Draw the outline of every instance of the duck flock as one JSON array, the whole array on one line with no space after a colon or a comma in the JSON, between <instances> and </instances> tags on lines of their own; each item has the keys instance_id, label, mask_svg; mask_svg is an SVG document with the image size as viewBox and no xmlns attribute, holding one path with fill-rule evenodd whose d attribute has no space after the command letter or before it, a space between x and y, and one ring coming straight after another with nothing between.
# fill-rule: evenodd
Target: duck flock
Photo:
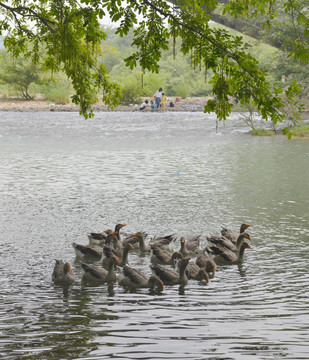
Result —
<instances>
[{"instance_id":1,"label":"duck flock","mask_svg":"<svg viewBox=\"0 0 309 360\"><path fill-rule=\"evenodd\" d=\"M186 239L182 236L179 240L175 235L156 236L147 241L148 235L144 232L138 232L122 238L120 231L126 224L118 223L115 227L114 231L109 229L101 233L88 233L89 244L84 244L71 243L74 249L82 270L82 282L96 284L113 284L117 282L126 289L149 288L155 290L162 291L165 285L184 285L191 279L208 283L210 278L214 277L217 266L239 264L243 262L245 249L250 248L248 241L252 239L246 231L250 224L241 224L239 232L222 227L221 235L206 236L207 245L201 249L201 235ZM75 282L75 276L69 263L62 260L56 260L51 280L57 285L68 286ZM153 273L150 277L146 275L149 271L141 271L129 266L130 254L133 250L143 255L149 254L151 263L150 267Z\"/></svg>"}]
</instances>

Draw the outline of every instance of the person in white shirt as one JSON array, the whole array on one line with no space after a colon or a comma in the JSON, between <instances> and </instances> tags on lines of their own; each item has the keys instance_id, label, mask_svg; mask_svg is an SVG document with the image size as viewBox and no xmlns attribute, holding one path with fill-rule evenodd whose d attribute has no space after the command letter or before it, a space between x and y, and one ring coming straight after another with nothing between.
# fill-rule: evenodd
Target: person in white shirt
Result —
<instances>
[{"instance_id":1,"label":"person in white shirt","mask_svg":"<svg viewBox=\"0 0 309 360\"><path fill-rule=\"evenodd\" d=\"M149 104L148 105L148 100L145 100L141 105L139 109L140 110L142 111L146 109L146 108Z\"/></svg>"},{"instance_id":2,"label":"person in white shirt","mask_svg":"<svg viewBox=\"0 0 309 360\"><path fill-rule=\"evenodd\" d=\"M154 95L155 101L155 105L156 103L157 108L159 108L161 100L162 94L162 88L159 88Z\"/></svg>"}]
</instances>

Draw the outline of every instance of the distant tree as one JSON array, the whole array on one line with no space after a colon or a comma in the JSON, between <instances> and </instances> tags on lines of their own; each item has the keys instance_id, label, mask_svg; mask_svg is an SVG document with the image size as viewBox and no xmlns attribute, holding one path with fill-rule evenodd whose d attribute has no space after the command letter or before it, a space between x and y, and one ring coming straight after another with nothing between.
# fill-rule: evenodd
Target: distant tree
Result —
<instances>
[{"instance_id":1,"label":"distant tree","mask_svg":"<svg viewBox=\"0 0 309 360\"><path fill-rule=\"evenodd\" d=\"M2 65L0 71L0 81L4 83L9 84L18 91L23 98L27 100L32 100L33 96L29 92L29 87L31 83L40 83L40 77L41 71L40 67L36 64L34 64L30 61L21 57L15 59L11 56L7 54L2 54Z\"/></svg>"},{"instance_id":2,"label":"distant tree","mask_svg":"<svg viewBox=\"0 0 309 360\"><path fill-rule=\"evenodd\" d=\"M4 0L0 2L0 36L3 31L8 33L4 45L16 56L23 52L32 57L35 64L40 58L39 43L45 47L44 66L54 71L62 69L71 80L75 93L72 98L73 102L80 105L80 111L85 117L93 116L92 106L97 100L97 89L103 89L103 101L111 106L117 106L121 97L121 87L110 80L106 67L97 61L99 46L106 36L100 27L100 21L107 13L113 22L118 22L117 33L124 37L134 28L132 46L135 46L134 53L126 58L126 64L132 69L139 65L143 71L158 72L162 52L168 49L170 39L181 37L181 50L183 54L190 54L193 65L213 70L212 91L217 96L217 101L209 100L205 107L206 112L214 111L219 119L224 119L232 112L228 97L237 94L240 103L254 102L265 119L271 118L274 122L281 121L287 116L295 121L300 118L299 113L303 107L295 100L295 96L300 90L299 84L293 82L285 89L279 88L273 89L266 79L266 74L260 70L257 60L246 52L246 47L241 36L231 36L226 30L210 28L210 13L218 7L219 3L215 0L173 0L169 2L162 0L128 0L124 1L106 0L102 1L92 0L71 1L57 0ZM264 25L270 26L278 14L275 10L275 5L279 0L229 0L223 7L223 14L250 19L260 13L267 14L267 20ZM306 40L309 30L308 10L304 8L294 19L305 36L298 36L289 50L291 58L308 63L308 44ZM280 0L285 10L297 13L300 0ZM285 103L290 105L289 112L285 111ZM144 20L138 21L138 15L142 16Z\"/></svg>"}]
</instances>

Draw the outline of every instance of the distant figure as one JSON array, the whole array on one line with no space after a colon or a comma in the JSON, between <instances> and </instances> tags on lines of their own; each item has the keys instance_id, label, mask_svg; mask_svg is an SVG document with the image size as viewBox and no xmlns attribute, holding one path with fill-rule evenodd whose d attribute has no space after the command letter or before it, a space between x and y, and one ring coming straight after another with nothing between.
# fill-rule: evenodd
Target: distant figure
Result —
<instances>
[{"instance_id":1,"label":"distant figure","mask_svg":"<svg viewBox=\"0 0 309 360\"><path fill-rule=\"evenodd\" d=\"M159 88L154 95L155 101L155 105L156 103L157 108L159 108L161 100L162 92L162 88Z\"/></svg>"},{"instance_id":2,"label":"distant figure","mask_svg":"<svg viewBox=\"0 0 309 360\"><path fill-rule=\"evenodd\" d=\"M179 98L177 97L176 96L175 102L179 102Z\"/></svg>"},{"instance_id":3,"label":"distant figure","mask_svg":"<svg viewBox=\"0 0 309 360\"><path fill-rule=\"evenodd\" d=\"M145 110L148 105L148 100L145 100L141 105L139 109L140 110L142 111Z\"/></svg>"},{"instance_id":4,"label":"distant figure","mask_svg":"<svg viewBox=\"0 0 309 360\"><path fill-rule=\"evenodd\" d=\"M157 106L155 105L153 100L151 100L150 103L151 111L153 111L157 109Z\"/></svg>"},{"instance_id":5,"label":"distant figure","mask_svg":"<svg viewBox=\"0 0 309 360\"><path fill-rule=\"evenodd\" d=\"M169 107L174 107L175 106L172 101L169 103Z\"/></svg>"},{"instance_id":6,"label":"distant figure","mask_svg":"<svg viewBox=\"0 0 309 360\"><path fill-rule=\"evenodd\" d=\"M161 109L164 110L165 108L165 106L167 101L166 101L167 99L164 93L162 93L160 105L161 105Z\"/></svg>"}]
</instances>

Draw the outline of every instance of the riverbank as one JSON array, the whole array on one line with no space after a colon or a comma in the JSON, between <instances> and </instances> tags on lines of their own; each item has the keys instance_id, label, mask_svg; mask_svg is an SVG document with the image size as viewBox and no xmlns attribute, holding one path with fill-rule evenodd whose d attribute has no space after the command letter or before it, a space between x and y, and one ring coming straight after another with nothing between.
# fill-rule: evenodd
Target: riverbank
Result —
<instances>
[{"instance_id":1,"label":"riverbank","mask_svg":"<svg viewBox=\"0 0 309 360\"><path fill-rule=\"evenodd\" d=\"M42 100L36 100L28 101L20 99L14 98L0 98L0 111L33 112L40 111L78 112L80 108L76 105L71 103L65 104L60 104L52 103ZM193 96L192 98L180 99L176 100L176 98L170 98L169 102L173 102L174 107L165 106L164 111L203 111L205 105L209 98L202 97L198 98ZM101 102L99 102L93 105L93 111L120 111L124 112L139 111L140 104L120 105L116 109L111 109L106 105ZM146 110L150 112L150 108ZM148 98L149 102L152 99Z\"/></svg>"},{"instance_id":2,"label":"riverbank","mask_svg":"<svg viewBox=\"0 0 309 360\"><path fill-rule=\"evenodd\" d=\"M29 101L16 98L0 98L0 111L21 112L44 112L48 111L55 112L79 112L79 106L72 103L64 104L58 104L49 102L41 99L37 99ZM164 110L154 110L161 112L161 111L196 112L203 112L206 102L212 97L189 97L184 99L172 97L168 101L173 103L174 107L165 106ZM113 112L117 111L124 112L140 111L139 108L140 104L120 105L112 110L108 106L101 102L97 102L93 107L94 112ZM309 108L301 114L301 119L305 121L309 121ZM143 100L147 99L150 103L151 98L144 98ZM146 111L152 111L148 107ZM234 111L239 111L236 107Z\"/></svg>"}]
</instances>

